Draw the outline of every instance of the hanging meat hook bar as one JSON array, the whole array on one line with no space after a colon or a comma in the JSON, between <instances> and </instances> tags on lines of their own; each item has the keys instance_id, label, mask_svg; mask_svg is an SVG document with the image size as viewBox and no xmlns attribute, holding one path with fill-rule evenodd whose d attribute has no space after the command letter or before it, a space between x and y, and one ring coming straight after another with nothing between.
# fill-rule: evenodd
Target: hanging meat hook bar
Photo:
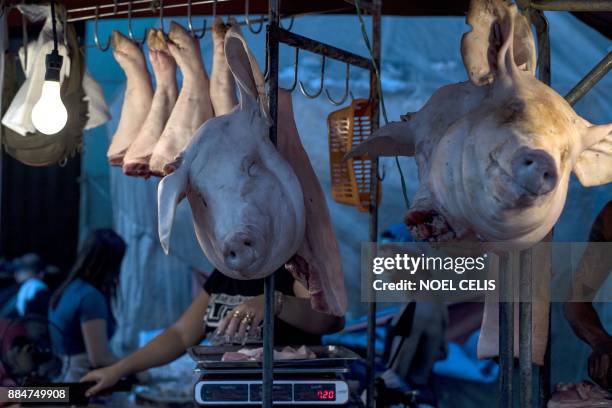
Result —
<instances>
[{"instance_id":1,"label":"hanging meat hook bar","mask_svg":"<svg viewBox=\"0 0 612 408\"><path fill-rule=\"evenodd\" d=\"M67 22L73 22L93 19L94 15L88 14L75 16L73 15L99 10L98 18L111 17L120 17L128 14L128 7L126 7L131 2L118 3L116 9L113 3L100 5L69 9L68 12L74 16L68 18ZM152 8L152 2L149 0L134 0L131 3L129 14L140 13L153 13L161 11L157 9L164 9L187 8L191 3L191 6L224 3L229 2L233 0L195 0L189 3L187 2L181 3L163 4L163 2L158 2ZM135 8L132 6L145 4L148 6ZM107 9L111 9L111 11L104 11Z\"/></svg>"}]
</instances>

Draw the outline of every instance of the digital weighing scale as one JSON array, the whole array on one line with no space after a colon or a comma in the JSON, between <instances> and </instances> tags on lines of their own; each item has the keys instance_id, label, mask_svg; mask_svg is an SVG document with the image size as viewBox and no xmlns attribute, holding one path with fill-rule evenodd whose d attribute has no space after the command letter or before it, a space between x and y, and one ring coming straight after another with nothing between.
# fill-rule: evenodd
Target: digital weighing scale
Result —
<instances>
[{"instance_id":1,"label":"digital weighing scale","mask_svg":"<svg viewBox=\"0 0 612 408\"><path fill-rule=\"evenodd\" d=\"M342 375L349 371L348 364L360 357L346 348L335 346L313 346L309 348L318 358L305 360L276 360L274 370L273 401L275 405L304 406L343 406L349 402L349 387ZM201 406L262 406L262 367L259 361L221 361L222 353L238 350L243 347L229 346L195 346L188 351L197 364L196 371L201 376L194 388L194 401Z\"/></svg>"}]
</instances>

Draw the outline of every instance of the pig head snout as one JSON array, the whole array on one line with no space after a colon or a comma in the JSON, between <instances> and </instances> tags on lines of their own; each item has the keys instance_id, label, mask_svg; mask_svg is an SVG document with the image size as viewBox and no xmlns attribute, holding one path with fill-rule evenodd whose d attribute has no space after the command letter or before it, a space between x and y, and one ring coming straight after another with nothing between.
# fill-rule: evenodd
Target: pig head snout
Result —
<instances>
[{"instance_id":1,"label":"pig head snout","mask_svg":"<svg viewBox=\"0 0 612 408\"><path fill-rule=\"evenodd\" d=\"M550 154L543 150L539 149L533 149L524 147L518 150L514 155L511 162L511 166L514 180L523 188L533 195L543 195L548 193L556 187L559 178L554 158Z\"/></svg>"},{"instance_id":2,"label":"pig head snout","mask_svg":"<svg viewBox=\"0 0 612 408\"><path fill-rule=\"evenodd\" d=\"M257 254L254 245L254 237L249 232L237 232L228 237L224 242L222 248L225 264L230 268L234 270L243 270L247 268L255 262Z\"/></svg>"}]
</instances>

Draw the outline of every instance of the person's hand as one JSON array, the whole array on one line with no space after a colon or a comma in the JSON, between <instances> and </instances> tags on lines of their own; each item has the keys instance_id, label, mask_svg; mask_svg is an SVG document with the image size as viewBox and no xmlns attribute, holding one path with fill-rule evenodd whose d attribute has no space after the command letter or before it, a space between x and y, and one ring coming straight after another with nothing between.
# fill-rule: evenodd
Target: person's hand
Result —
<instances>
[{"instance_id":1,"label":"person's hand","mask_svg":"<svg viewBox=\"0 0 612 408\"><path fill-rule=\"evenodd\" d=\"M593 350L588 359L588 372L591 379L604 389L612 389L612 338L608 338L608 339L593 346Z\"/></svg>"},{"instance_id":2,"label":"person's hand","mask_svg":"<svg viewBox=\"0 0 612 408\"><path fill-rule=\"evenodd\" d=\"M110 387L116 384L122 376L122 374L114 364L110 366L93 370L80 379L80 382L95 382L96 384L88 389L86 392L87 397L94 395L105 389Z\"/></svg>"},{"instance_id":3,"label":"person's hand","mask_svg":"<svg viewBox=\"0 0 612 408\"><path fill-rule=\"evenodd\" d=\"M248 300L237 306L226 315L220 324L215 334L217 336L225 336L237 342L245 342L247 333L255 334L259 325L263 319L264 315L264 295L259 295Z\"/></svg>"}]
</instances>

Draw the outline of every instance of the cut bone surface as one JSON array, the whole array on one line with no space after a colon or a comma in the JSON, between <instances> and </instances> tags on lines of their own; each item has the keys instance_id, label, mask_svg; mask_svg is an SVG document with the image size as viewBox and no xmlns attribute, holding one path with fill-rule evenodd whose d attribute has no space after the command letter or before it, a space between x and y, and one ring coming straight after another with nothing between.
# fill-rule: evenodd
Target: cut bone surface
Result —
<instances>
[{"instance_id":1,"label":"cut bone surface","mask_svg":"<svg viewBox=\"0 0 612 408\"><path fill-rule=\"evenodd\" d=\"M210 84L210 96L215 116L220 116L229 113L237 104L235 82L225 56L224 45L224 38L229 26L233 26L238 27L235 19L231 18L228 25L223 23L219 16L215 20L212 33L213 37L213 63Z\"/></svg>"},{"instance_id":2,"label":"cut bone surface","mask_svg":"<svg viewBox=\"0 0 612 408\"><path fill-rule=\"evenodd\" d=\"M198 40L192 37L186 29L172 21L169 35L168 48L182 72L183 80L179 96L158 142L155 147L149 164L151 173L159 176L167 174L166 164L172 163L193 137L194 133L202 124L213 116L213 111L210 99L210 87L209 80L204 67Z\"/></svg>"},{"instance_id":3,"label":"cut bone surface","mask_svg":"<svg viewBox=\"0 0 612 408\"><path fill-rule=\"evenodd\" d=\"M149 177L149 161L155 146L159 139L170 116L176 101L178 93L176 78L176 64L168 49L165 36L161 30L149 29L148 37L149 58L155 75L156 85L150 110L136 138L126 153L123 164L123 170L126 175Z\"/></svg>"},{"instance_id":4,"label":"cut bone surface","mask_svg":"<svg viewBox=\"0 0 612 408\"><path fill-rule=\"evenodd\" d=\"M127 80L120 120L116 131L112 138L111 144L107 153L108 159L111 165L121 166L126 152L140 131L151 108L153 93L150 76L147 70L144 54L138 45L117 31L113 31L112 38L113 55L125 73Z\"/></svg>"}]
</instances>

